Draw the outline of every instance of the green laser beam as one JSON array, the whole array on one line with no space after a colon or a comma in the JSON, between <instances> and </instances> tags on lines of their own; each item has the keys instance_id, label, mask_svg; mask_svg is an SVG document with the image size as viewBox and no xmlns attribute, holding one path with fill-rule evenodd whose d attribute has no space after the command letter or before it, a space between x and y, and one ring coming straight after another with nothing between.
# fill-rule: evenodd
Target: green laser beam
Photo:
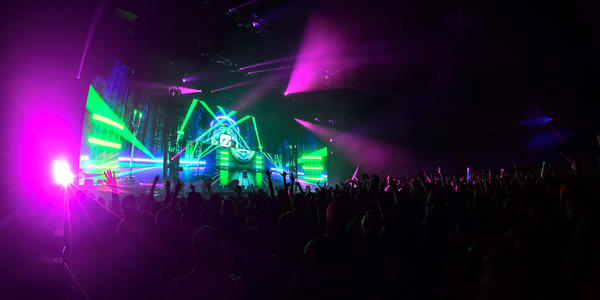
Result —
<instances>
[{"instance_id":1,"label":"green laser beam","mask_svg":"<svg viewBox=\"0 0 600 300\"><path fill-rule=\"evenodd\" d=\"M184 119L179 131L183 133L184 130L190 117L198 102L198 100L197 99L193 99L192 103L191 103L189 108Z\"/></svg>"},{"instance_id":2,"label":"green laser beam","mask_svg":"<svg viewBox=\"0 0 600 300\"><path fill-rule=\"evenodd\" d=\"M255 119L255 117L252 117L252 119L256 135L258 143L259 143L259 150L262 151L263 147L262 148L262 143L261 143L258 131Z\"/></svg>"}]
</instances>

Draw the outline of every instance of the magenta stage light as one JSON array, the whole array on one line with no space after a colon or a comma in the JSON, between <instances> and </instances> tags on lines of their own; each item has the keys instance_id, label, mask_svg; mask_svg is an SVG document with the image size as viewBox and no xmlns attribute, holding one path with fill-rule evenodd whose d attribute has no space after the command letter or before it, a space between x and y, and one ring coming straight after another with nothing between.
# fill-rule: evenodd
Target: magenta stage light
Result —
<instances>
[{"instance_id":1,"label":"magenta stage light","mask_svg":"<svg viewBox=\"0 0 600 300\"><path fill-rule=\"evenodd\" d=\"M186 94L201 93L202 91L198 89L194 89L183 87L175 87L181 91L181 94Z\"/></svg>"},{"instance_id":2,"label":"magenta stage light","mask_svg":"<svg viewBox=\"0 0 600 300\"><path fill-rule=\"evenodd\" d=\"M183 78L182 81L183 82L185 83L186 82L186 78Z\"/></svg>"},{"instance_id":3,"label":"magenta stage light","mask_svg":"<svg viewBox=\"0 0 600 300\"><path fill-rule=\"evenodd\" d=\"M63 159L58 159L53 162L52 167L52 172L54 179L55 183L65 186L72 184L74 177L75 177L71 170L71 169L67 161Z\"/></svg>"},{"instance_id":4,"label":"magenta stage light","mask_svg":"<svg viewBox=\"0 0 600 300\"><path fill-rule=\"evenodd\" d=\"M283 66L266 69L261 70L253 71L247 73L248 75L260 73L278 71L291 69L293 67L290 65L286 65L288 66Z\"/></svg>"},{"instance_id":5,"label":"magenta stage light","mask_svg":"<svg viewBox=\"0 0 600 300\"><path fill-rule=\"evenodd\" d=\"M242 67L238 70L243 70L251 68L254 68L267 65L275 64L287 61L290 61L295 59L295 56L288 56L290 57L286 57L272 60L244 67Z\"/></svg>"},{"instance_id":6,"label":"magenta stage light","mask_svg":"<svg viewBox=\"0 0 600 300\"><path fill-rule=\"evenodd\" d=\"M314 17L309 20L295 64L287 86L286 91L289 94L310 91L321 90L329 88L331 79L324 81L323 70L328 70L328 74L335 74L339 73L341 68L347 67L342 58L346 44L345 37L339 25L324 17Z\"/></svg>"},{"instance_id":7,"label":"magenta stage light","mask_svg":"<svg viewBox=\"0 0 600 300\"><path fill-rule=\"evenodd\" d=\"M249 5L254 3L258 1L259 0L253 0L249 1L245 3L239 5L228 10L228 12L232 12L236 10Z\"/></svg>"},{"instance_id":8,"label":"magenta stage light","mask_svg":"<svg viewBox=\"0 0 600 300\"><path fill-rule=\"evenodd\" d=\"M238 83L221 88L217 89L211 91L211 93L213 93L229 89L233 88L248 85L257 82L257 80L249 80L251 81L247 81Z\"/></svg>"}]
</instances>

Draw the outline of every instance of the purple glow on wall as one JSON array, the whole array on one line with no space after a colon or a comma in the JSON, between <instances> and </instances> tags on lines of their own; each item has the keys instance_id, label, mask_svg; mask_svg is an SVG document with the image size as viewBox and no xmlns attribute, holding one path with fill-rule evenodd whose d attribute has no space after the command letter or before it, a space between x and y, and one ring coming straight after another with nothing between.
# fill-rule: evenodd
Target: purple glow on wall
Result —
<instances>
[{"instance_id":1,"label":"purple glow on wall","mask_svg":"<svg viewBox=\"0 0 600 300\"><path fill-rule=\"evenodd\" d=\"M559 128L546 131L534 137L528 144L528 148L532 150L541 150L553 148L565 143L569 141L573 135L573 130L569 128Z\"/></svg>"},{"instance_id":2,"label":"purple glow on wall","mask_svg":"<svg viewBox=\"0 0 600 300\"><path fill-rule=\"evenodd\" d=\"M244 67L243 67L238 70L243 70L251 68L254 68L267 65L280 63L283 62L290 61L295 59L295 56L288 56L290 57L286 57L272 60Z\"/></svg>"},{"instance_id":3,"label":"purple glow on wall","mask_svg":"<svg viewBox=\"0 0 600 300\"><path fill-rule=\"evenodd\" d=\"M322 140L327 141L331 136L335 136L335 143L328 146L335 150L336 153L340 153L353 164L360 164L362 169L368 173L378 173L382 174L389 173L404 175L414 175L414 172L417 168L417 162L414 155L407 150L399 146L383 142L355 133L341 131L302 120L294 119L299 123L313 133Z\"/></svg>"},{"instance_id":4,"label":"purple glow on wall","mask_svg":"<svg viewBox=\"0 0 600 300\"><path fill-rule=\"evenodd\" d=\"M527 119L520 122L521 125L532 126L543 125L548 123L553 120L552 119L544 116L545 117L541 117L531 118Z\"/></svg>"},{"instance_id":5,"label":"purple glow on wall","mask_svg":"<svg viewBox=\"0 0 600 300\"><path fill-rule=\"evenodd\" d=\"M95 9L94 12L87 35L85 44L76 78L80 80L80 76L87 53L90 44L96 28L97 24L104 9L105 4L106 0L99 0Z\"/></svg>"}]
</instances>

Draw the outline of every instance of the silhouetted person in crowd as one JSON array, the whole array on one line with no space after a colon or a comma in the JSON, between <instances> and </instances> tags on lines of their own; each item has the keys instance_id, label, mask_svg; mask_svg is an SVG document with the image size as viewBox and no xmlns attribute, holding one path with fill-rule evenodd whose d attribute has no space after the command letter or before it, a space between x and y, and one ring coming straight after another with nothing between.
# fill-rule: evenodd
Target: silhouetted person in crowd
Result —
<instances>
[{"instance_id":1,"label":"silhouetted person in crowd","mask_svg":"<svg viewBox=\"0 0 600 300\"><path fill-rule=\"evenodd\" d=\"M190 273L182 277L171 280L169 284L166 299L242 299L244 294L244 287L241 278L237 276L229 274L224 270L224 250L223 240L217 229L211 226L203 226L194 234L193 241L193 245L195 260L195 267Z\"/></svg>"}]
</instances>

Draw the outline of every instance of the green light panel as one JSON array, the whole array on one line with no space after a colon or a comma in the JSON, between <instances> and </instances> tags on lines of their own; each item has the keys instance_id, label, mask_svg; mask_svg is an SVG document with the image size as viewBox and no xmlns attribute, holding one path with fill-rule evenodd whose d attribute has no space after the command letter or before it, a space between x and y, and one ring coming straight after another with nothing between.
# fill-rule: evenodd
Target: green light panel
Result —
<instances>
[{"instance_id":1,"label":"green light panel","mask_svg":"<svg viewBox=\"0 0 600 300\"><path fill-rule=\"evenodd\" d=\"M300 177L305 180L310 181L327 181L327 179L322 172L325 169L323 164L323 160L327 155L327 147L323 147L314 152L308 153L302 156L298 161L304 171L304 176Z\"/></svg>"},{"instance_id":2,"label":"green light panel","mask_svg":"<svg viewBox=\"0 0 600 300\"><path fill-rule=\"evenodd\" d=\"M99 121L104 123L115 127L121 130L125 129L123 128L125 127L121 124L115 121L109 119L103 116L97 114L93 114L92 117L93 120Z\"/></svg>"},{"instance_id":3,"label":"green light panel","mask_svg":"<svg viewBox=\"0 0 600 300\"><path fill-rule=\"evenodd\" d=\"M91 144L99 145L100 146L104 146L112 148L119 149L121 148L121 144L113 142L103 140L95 138L90 136L89 138L88 136L88 142Z\"/></svg>"},{"instance_id":4,"label":"green light panel","mask_svg":"<svg viewBox=\"0 0 600 300\"><path fill-rule=\"evenodd\" d=\"M114 120L121 120L113 111L104 101L91 85L88 92L88 98L86 104L86 108L90 113L99 115L109 120L115 121L116 123L123 124ZM118 132L119 136L127 141L132 144L135 144L135 147L151 158L155 158L150 152L138 139L134 137L132 132L126 127L122 128L124 129Z\"/></svg>"}]
</instances>

